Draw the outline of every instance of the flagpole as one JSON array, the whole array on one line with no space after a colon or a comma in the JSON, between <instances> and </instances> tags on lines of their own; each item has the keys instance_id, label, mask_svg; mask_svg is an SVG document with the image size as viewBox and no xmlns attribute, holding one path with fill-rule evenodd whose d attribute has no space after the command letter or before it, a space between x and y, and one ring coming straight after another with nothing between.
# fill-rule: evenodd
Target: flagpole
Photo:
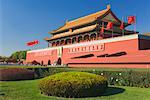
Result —
<instances>
[{"instance_id":1,"label":"flagpole","mask_svg":"<svg viewBox=\"0 0 150 100\"><path fill-rule=\"evenodd\" d=\"M112 39L113 37L113 27L112 29Z\"/></svg>"},{"instance_id":2,"label":"flagpole","mask_svg":"<svg viewBox=\"0 0 150 100\"><path fill-rule=\"evenodd\" d=\"M102 26L103 30L104 30L104 22L102 22ZM104 39L104 31L103 31L102 35Z\"/></svg>"},{"instance_id":3,"label":"flagpole","mask_svg":"<svg viewBox=\"0 0 150 100\"><path fill-rule=\"evenodd\" d=\"M122 34L123 37L123 29L122 29L123 17L122 18L120 27Z\"/></svg>"},{"instance_id":4,"label":"flagpole","mask_svg":"<svg viewBox=\"0 0 150 100\"><path fill-rule=\"evenodd\" d=\"M124 17L122 17L122 18L123 28L124 26ZM122 34L124 37L124 27L122 30Z\"/></svg>"},{"instance_id":5,"label":"flagpole","mask_svg":"<svg viewBox=\"0 0 150 100\"><path fill-rule=\"evenodd\" d=\"M135 13L135 18L134 29L135 35L136 33L136 24L137 18Z\"/></svg>"}]
</instances>

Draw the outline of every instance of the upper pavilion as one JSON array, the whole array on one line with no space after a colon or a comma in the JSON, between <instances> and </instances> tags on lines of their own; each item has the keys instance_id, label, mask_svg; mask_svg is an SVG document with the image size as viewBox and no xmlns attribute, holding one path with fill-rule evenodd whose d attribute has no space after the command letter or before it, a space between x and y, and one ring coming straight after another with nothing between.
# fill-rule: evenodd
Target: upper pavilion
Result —
<instances>
[{"instance_id":1,"label":"upper pavilion","mask_svg":"<svg viewBox=\"0 0 150 100\"><path fill-rule=\"evenodd\" d=\"M118 37L119 36L133 34L137 33L138 32L131 31L124 29L124 32L122 32L121 28L120 30L121 20L117 18L113 12L111 10L110 5L107 5L107 8L101 11L85 16L71 21L67 21L63 26L57 29L50 32L48 33L53 35L49 38L45 38L46 41L49 42L49 46L60 46L65 45L72 44L89 41L105 39L106 38ZM112 22L113 24L113 29L107 29L106 31L106 27L108 22ZM104 32L105 33L101 34L101 29L103 25L104 27ZM126 28L129 24L124 22L124 27Z\"/></svg>"}]
</instances>

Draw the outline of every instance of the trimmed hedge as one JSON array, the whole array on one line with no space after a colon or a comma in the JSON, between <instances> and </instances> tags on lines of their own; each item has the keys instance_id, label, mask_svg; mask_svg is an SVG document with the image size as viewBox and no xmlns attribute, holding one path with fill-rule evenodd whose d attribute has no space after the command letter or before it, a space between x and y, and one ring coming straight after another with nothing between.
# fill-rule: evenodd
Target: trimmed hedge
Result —
<instances>
[{"instance_id":1,"label":"trimmed hedge","mask_svg":"<svg viewBox=\"0 0 150 100\"><path fill-rule=\"evenodd\" d=\"M126 69L119 71L113 71L115 70L111 71L110 70L108 71L103 71L103 69L96 69L92 68L87 70L86 68L81 69L75 68L34 68L29 70L33 70L35 73L37 78L41 78L51 75L62 72L79 71L93 73L98 75L102 75L106 77L109 80L107 80L109 85L112 85L127 86L139 87L146 88L150 88L150 71L142 71L142 68L141 71L136 71L132 69ZM149 70L148 68L147 70Z\"/></svg>"},{"instance_id":2,"label":"trimmed hedge","mask_svg":"<svg viewBox=\"0 0 150 100\"><path fill-rule=\"evenodd\" d=\"M99 74L100 75L105 76L108 80L109 85L125 86L137 87L146 88L150 88L150 72L143 72L137 71L128 70L124 71L111 71L113 72L109 71L91 71L91 73Z\"/></svg>"},{"instance_id":3,"label":"trimmed hedge","mask_svg":"<svg viewBox=\"0 0 150 100\"><path fill-rule=\"evenodd\" d=\"M28 70L29 69L19 68L4 68L0 69L0 81L12 81L23 80L34 79L34 71Z\"/></svg>"},{"instance_id":4,"label":"trimmed hedge","mask_svg":"<svg viewBox=\"0 0 150 100\"><path fill-rule=\"evenodd\" d=\"M67 97L85 97L98 96L102 94L103 94L107 87L107 81L105 77L99 75L83 72L62 72L64 73L60 73L46 77L40 80L39 84L39 88L43 94L50 96Z\"/></svg>"}]
</instances>

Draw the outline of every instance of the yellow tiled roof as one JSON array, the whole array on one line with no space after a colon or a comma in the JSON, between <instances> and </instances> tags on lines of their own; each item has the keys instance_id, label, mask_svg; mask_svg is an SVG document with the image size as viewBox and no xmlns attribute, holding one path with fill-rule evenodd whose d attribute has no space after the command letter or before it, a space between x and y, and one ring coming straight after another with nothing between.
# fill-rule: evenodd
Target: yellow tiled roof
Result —
<instances>
[{"instance_id":1,"label":"yellow tiled roof","mask_svg":"<svg viewBox=\"0 0 150 100\"><path fill-rule=\"evenodd\" d=\"M68 31L68 32L61 33L53 36L54 37L49 38L45 38L45 40L52 40L64 37L68 36L75 35L85 32L91 31L95 29L97 26L98 25L92 25L87 27L86 27L74 30L73 32Z\"/></svg>"},{"instance_id":2,"label":"yellow tiled roof","mask_svg":"<svg viewBox=\"0 0 150 100\"><path fill-rule=\"evenodd\" d=\"M82 17L72 21L66 22L66 24L58 29L53 31L49 32L49 34L53 34L57 32L60 32L67 29L82 25L95 21L97 18L102 16L108 12L110 10L110 6L107 6L107 9L97 12L93 14L87 15L89 16Z\"/></svg>"}]
</instances>

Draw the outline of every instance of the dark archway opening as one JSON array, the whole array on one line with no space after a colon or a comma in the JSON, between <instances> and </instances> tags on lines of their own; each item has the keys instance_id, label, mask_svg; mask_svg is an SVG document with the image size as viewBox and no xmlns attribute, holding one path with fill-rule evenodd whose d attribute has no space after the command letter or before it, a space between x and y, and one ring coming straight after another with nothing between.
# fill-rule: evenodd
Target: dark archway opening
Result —
<instances>
[{"instance_id":1,"label":"dark archway opening","mask_svg":"<svg viewBox=\"0 0 150 100\"><path fill-rule=\"evenodd\" d=\"M51 61L49 59L48 61L48 65L51 65Z\"/></svg>"},{"instance_id":2,"label":"dark archway opening","mask_svg":"<svg viewBox=\"0 0 150 100\"><path fill-rule=\"evenodd\" d=\"M41 61L41 65L43 65L43 61Z\"/></svg>"},{"instance_id":3,"label":"dark archway opening","mask_svg":"<svg viewBox=\"0 0 150 100\"><path fill-rule=\"evenodd\" d=\"M57 65L61 65L62 61L61 62L61 58L58 58L57 63Z\"/></svg>"}]
</instances>

